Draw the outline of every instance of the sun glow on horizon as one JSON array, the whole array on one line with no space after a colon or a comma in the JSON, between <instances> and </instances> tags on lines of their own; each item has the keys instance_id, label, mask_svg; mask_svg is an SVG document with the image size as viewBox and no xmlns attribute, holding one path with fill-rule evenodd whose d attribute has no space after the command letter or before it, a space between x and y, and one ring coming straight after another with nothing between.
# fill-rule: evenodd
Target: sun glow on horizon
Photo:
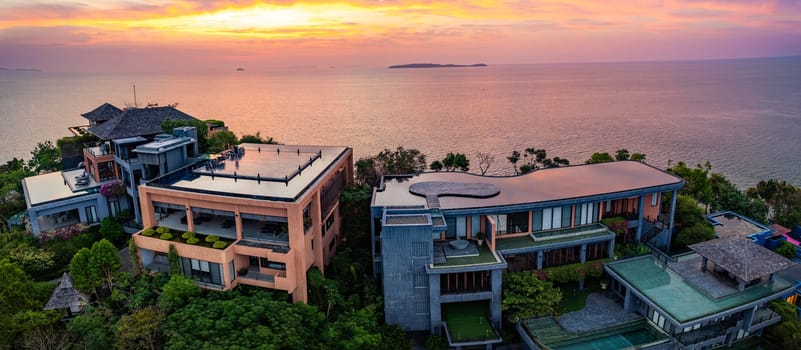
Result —
<instances>
[{"instance_id":1,"label":"sun glow on horizon","mask_svg":"<svg viewBox=\"0 0 801 350\"><path fill-rule=\"evenodd\" d=\"M615 0L601 3L593 1L469 1L435 2L420 0L283 1L271 3L243 0L230 2L199 0L171 0L156 2L141 0L112 1L106 0L88 5L46 0L32 4L22 0L9 0L0 5L0 49L16 49L9 57L25 61L25 52L83 50L77 55L97 55L94 50L137 47L142 52L171 48L174 52L202 52L221 61L232 55L292 62L325 61L334 56L344 60L394 61L398 59L435 60L469 55L479 61L503 63L522 63L534 61L560 61L681 58L778 54L801 54L801 4L792 0L760 0L748 3L719 0L676 0L662 3ZM280 58L273 50L282 49ZM0 65L7 64L0 54Z\"/></svg>"}]
</instances>

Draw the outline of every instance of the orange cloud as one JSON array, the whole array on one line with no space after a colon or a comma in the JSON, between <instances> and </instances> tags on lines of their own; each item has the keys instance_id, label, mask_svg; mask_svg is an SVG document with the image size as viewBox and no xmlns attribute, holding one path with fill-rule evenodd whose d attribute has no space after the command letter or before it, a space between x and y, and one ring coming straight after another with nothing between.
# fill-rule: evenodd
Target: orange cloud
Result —
<instances>
[{"instance_id":1,"label":"orange cloud","mask_svg":"<svg viewBox=\"0 0 801 350\"><path fill-rule=\"evenodd\" d=\"M8 47L38 45L89 47L159 47L216 49L219 55L241 54L254 57L275 56L274 48L284 48L282 55L288 57L304 54L308 57L335 55L357 57L359 49L369 51L380 57L380 52L425 52L427 57L445 56L466 50L511 54L516 50L526 53L507 59L511 62L524 62L539 53L557 49L566 52L576 51L568 46L603 40L619 43L620 48L615 52L620 59L637 59L640 49L630 45L664 41L664 45L681 41L681 36L719 40L722 34L731 40L762 35L794 39L801 31L801 6L796 0L696 0L642 1L620 0L599 1L585 0L553 1L467 1L435 2L423 0L279 1L262 2L249 0L233 1L175 0L156 4L143 0L112 1L106 0L94 1L89 5L49 0L31 5L25 0L8 0L0 4L0 45ZM607 51L594 55L562 58L566 60L593 60L613 57ZM589 45L602 51L604 45Z\"/></svg>"}]
</instances>

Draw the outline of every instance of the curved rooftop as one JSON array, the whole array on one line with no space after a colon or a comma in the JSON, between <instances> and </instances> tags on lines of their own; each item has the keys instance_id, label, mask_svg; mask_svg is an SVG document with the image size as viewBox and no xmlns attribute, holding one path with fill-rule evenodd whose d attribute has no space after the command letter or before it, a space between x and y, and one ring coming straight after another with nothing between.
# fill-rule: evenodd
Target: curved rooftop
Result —
<instances>
[{"instance_id":1,"label":"curved rooftop","mask_svg":"<svg viewBox=\"0 0 801 350\"><path fill-rule=\"evenodd\" d=\"M684 184L682 179L643 163L634 161L619 161L606 163L571 166L538 170L524 175L504 177L492 177L460 172L434 172L398 177L384 177L383 188L377 190L373 198L373 206L385 207L400 206L427 206L425 195L420 192L420 187L425 191L446 190L439 194L439 207L444 210L502 206L553 201L634 191L650 192L678 189ZM460 189L480 189L497 188L500 192L492 196L447 195L453 188ZM449 185L430 185L444 182Z\"/></svg>"}]
</instances>

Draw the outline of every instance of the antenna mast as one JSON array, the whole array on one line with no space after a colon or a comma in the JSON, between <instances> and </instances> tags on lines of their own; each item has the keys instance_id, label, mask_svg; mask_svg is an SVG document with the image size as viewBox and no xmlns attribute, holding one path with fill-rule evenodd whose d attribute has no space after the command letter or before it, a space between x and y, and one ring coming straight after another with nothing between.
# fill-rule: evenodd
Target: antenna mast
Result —
<instances>
[{"instance_id":1,"label":"antenna mast","mask_svg":"<svg viewBox=\"0 0 801 350\"><path fill-rule=\"evenodd\" d=\"M133 85L134 102L134 108L138 108L137 104L136 91L135 85Z\"/></svg>"}]
</instances>

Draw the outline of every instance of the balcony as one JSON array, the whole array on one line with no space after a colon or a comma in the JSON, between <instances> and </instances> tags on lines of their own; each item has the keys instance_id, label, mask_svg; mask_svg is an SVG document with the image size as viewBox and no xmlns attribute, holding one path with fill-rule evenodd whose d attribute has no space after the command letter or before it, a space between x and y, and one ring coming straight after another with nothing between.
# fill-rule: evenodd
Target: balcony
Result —
<instances>
[{"instance_id":1,"label":"balcony","mask_svg":"<svg viewBox=\"0 0 801 350\"><path fill-rule=\"evenodd\" d=\"M762 309L758 309L755 313L747 332L754 332L758 330L777 323L781 321L781 316L775 312L769 309L766 308Z\"/></svg>"},{"instance_id":2,"label":"balcony","mask_svg":"<svg viewBox=\"0 0 801 350\"><path fill-rule=\"evenodd\" d=\"M675 335L674 337L680 349L696 349L709 348L724 344L729 332L737 332L732 329L737 324L732 320L728 320L717 324L713 324L688 332Z\"/></svg>"},{"instance_id":3,"label":"balcony","mask_svg":"<svg viewBox=\"0 0 801 350\"><path fill-rule=\"evenodd\" d=\"M471 302L463 303L447 304L443 306L443 315L444 317L443 328L450 347L459 347L484 346L502 342L501 338L491 323L487 318L487 304L484 302Z\"/></svg>"}]
</instances>

